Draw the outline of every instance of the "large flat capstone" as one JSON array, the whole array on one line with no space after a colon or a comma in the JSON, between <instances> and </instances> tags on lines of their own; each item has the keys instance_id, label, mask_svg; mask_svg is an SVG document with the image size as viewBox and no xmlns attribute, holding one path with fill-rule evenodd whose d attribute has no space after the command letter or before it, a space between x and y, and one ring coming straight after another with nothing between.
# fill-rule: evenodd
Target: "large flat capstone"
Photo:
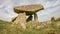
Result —
<instances>
[{"instance_id":1,"label":"large flat capstone","mask_svg":"<svg viewBox=\"0 0 60 34\"><path fill-rule=\"evenodd\" d=\"M24 12L28 15L32 14L39 11L40 10L44 9L42 5L38 4L34 5L27 5L14 7L15 12L18 13Z\"/></svg>"}]
</instances>

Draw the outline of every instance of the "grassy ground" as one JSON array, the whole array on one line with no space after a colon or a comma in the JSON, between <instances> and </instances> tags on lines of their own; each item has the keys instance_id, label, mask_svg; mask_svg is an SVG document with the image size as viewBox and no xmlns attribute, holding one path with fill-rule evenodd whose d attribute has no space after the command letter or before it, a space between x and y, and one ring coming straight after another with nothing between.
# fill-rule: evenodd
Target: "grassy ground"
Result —
<instances>
[{"instance_id":1,"label":"grassy ground","mask_svg":"<svg viewBox=\"0 0 60 34\"><path fill-rule=\"evenodd\" d=\"M60 20L54 20L49 22L44 23L38 22L28 22L26 25L27 28L24 30L20 27L20 24L16 24L12 25L13 24L5 21L0 21L0 34L60 34Z\"/></svg>"}]
</instances>

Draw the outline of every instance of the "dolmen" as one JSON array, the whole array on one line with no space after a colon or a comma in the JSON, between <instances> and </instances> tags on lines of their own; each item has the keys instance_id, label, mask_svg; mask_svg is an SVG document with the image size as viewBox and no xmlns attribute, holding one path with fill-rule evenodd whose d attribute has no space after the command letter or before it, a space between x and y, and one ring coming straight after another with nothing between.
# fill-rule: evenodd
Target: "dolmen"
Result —
<instances>
[{"instance_id":1,"label":"dolmen","mask_svg":"<svg viewBox=\"0 0 60 34\"><path fill-rule=\"evenodd\" d=\"M20 23L23 28L26 28L25 23L26 25L26 22L32 21L33 17L32 15L34 15L34 21L37 21L38 19L36 12L37 12L44 9L44 7L40 4L35 4L31 5L27 5L19 6L14 7L14 12L15 12L19 15L15 18L14 23L18 24L16 23ZM26 16L30 16L27 18L26 20Z\"/></svg>"}]
</instances>

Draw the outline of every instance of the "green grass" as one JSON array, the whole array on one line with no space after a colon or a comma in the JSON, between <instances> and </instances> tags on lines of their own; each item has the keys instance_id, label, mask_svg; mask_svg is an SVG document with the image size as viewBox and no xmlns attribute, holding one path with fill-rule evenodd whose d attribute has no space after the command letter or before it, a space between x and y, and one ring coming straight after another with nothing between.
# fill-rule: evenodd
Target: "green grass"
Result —
<instances>
[{"instance_id":1,"label":"green grass","mask_svg":"<svg viewBox=\"0 0 60 34\"><path fill-rule=\"evenodd\" d=\"M0 21L0 34L60 34L60 25L58 26L57 27L57 23L60 23L60 20L55 20L57 21L53 20L55 21L51 21L51 23L45 22L47 23L35 22L28 22L26 25L27 28L25 30L20 27L20 24L14 24L4 21Z\"/></svg>"}]
</instances>

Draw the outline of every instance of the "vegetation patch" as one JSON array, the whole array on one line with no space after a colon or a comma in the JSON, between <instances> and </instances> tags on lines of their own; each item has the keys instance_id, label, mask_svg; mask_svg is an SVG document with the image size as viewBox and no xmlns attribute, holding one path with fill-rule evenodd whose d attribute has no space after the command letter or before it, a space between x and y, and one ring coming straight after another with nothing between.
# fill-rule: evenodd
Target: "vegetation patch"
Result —
<instances>
[{"instance_id":1,"label":"vegetation patch","mask_svg":"<svg viewBox=\"0 0 60 34\"><path fill-rule=\"evenodd\" d=\"M60 27L59 23L60 25L60 20L55 21L57 20L53 21L50 22L52 23L47 22L45 23L30 21L32 22L27 22L26 25L26 29L25 30L22 28L21 28L20 24L15 24L4 21L0 21L0 34L60 34Z\"/></svg>"}]
</instances>

